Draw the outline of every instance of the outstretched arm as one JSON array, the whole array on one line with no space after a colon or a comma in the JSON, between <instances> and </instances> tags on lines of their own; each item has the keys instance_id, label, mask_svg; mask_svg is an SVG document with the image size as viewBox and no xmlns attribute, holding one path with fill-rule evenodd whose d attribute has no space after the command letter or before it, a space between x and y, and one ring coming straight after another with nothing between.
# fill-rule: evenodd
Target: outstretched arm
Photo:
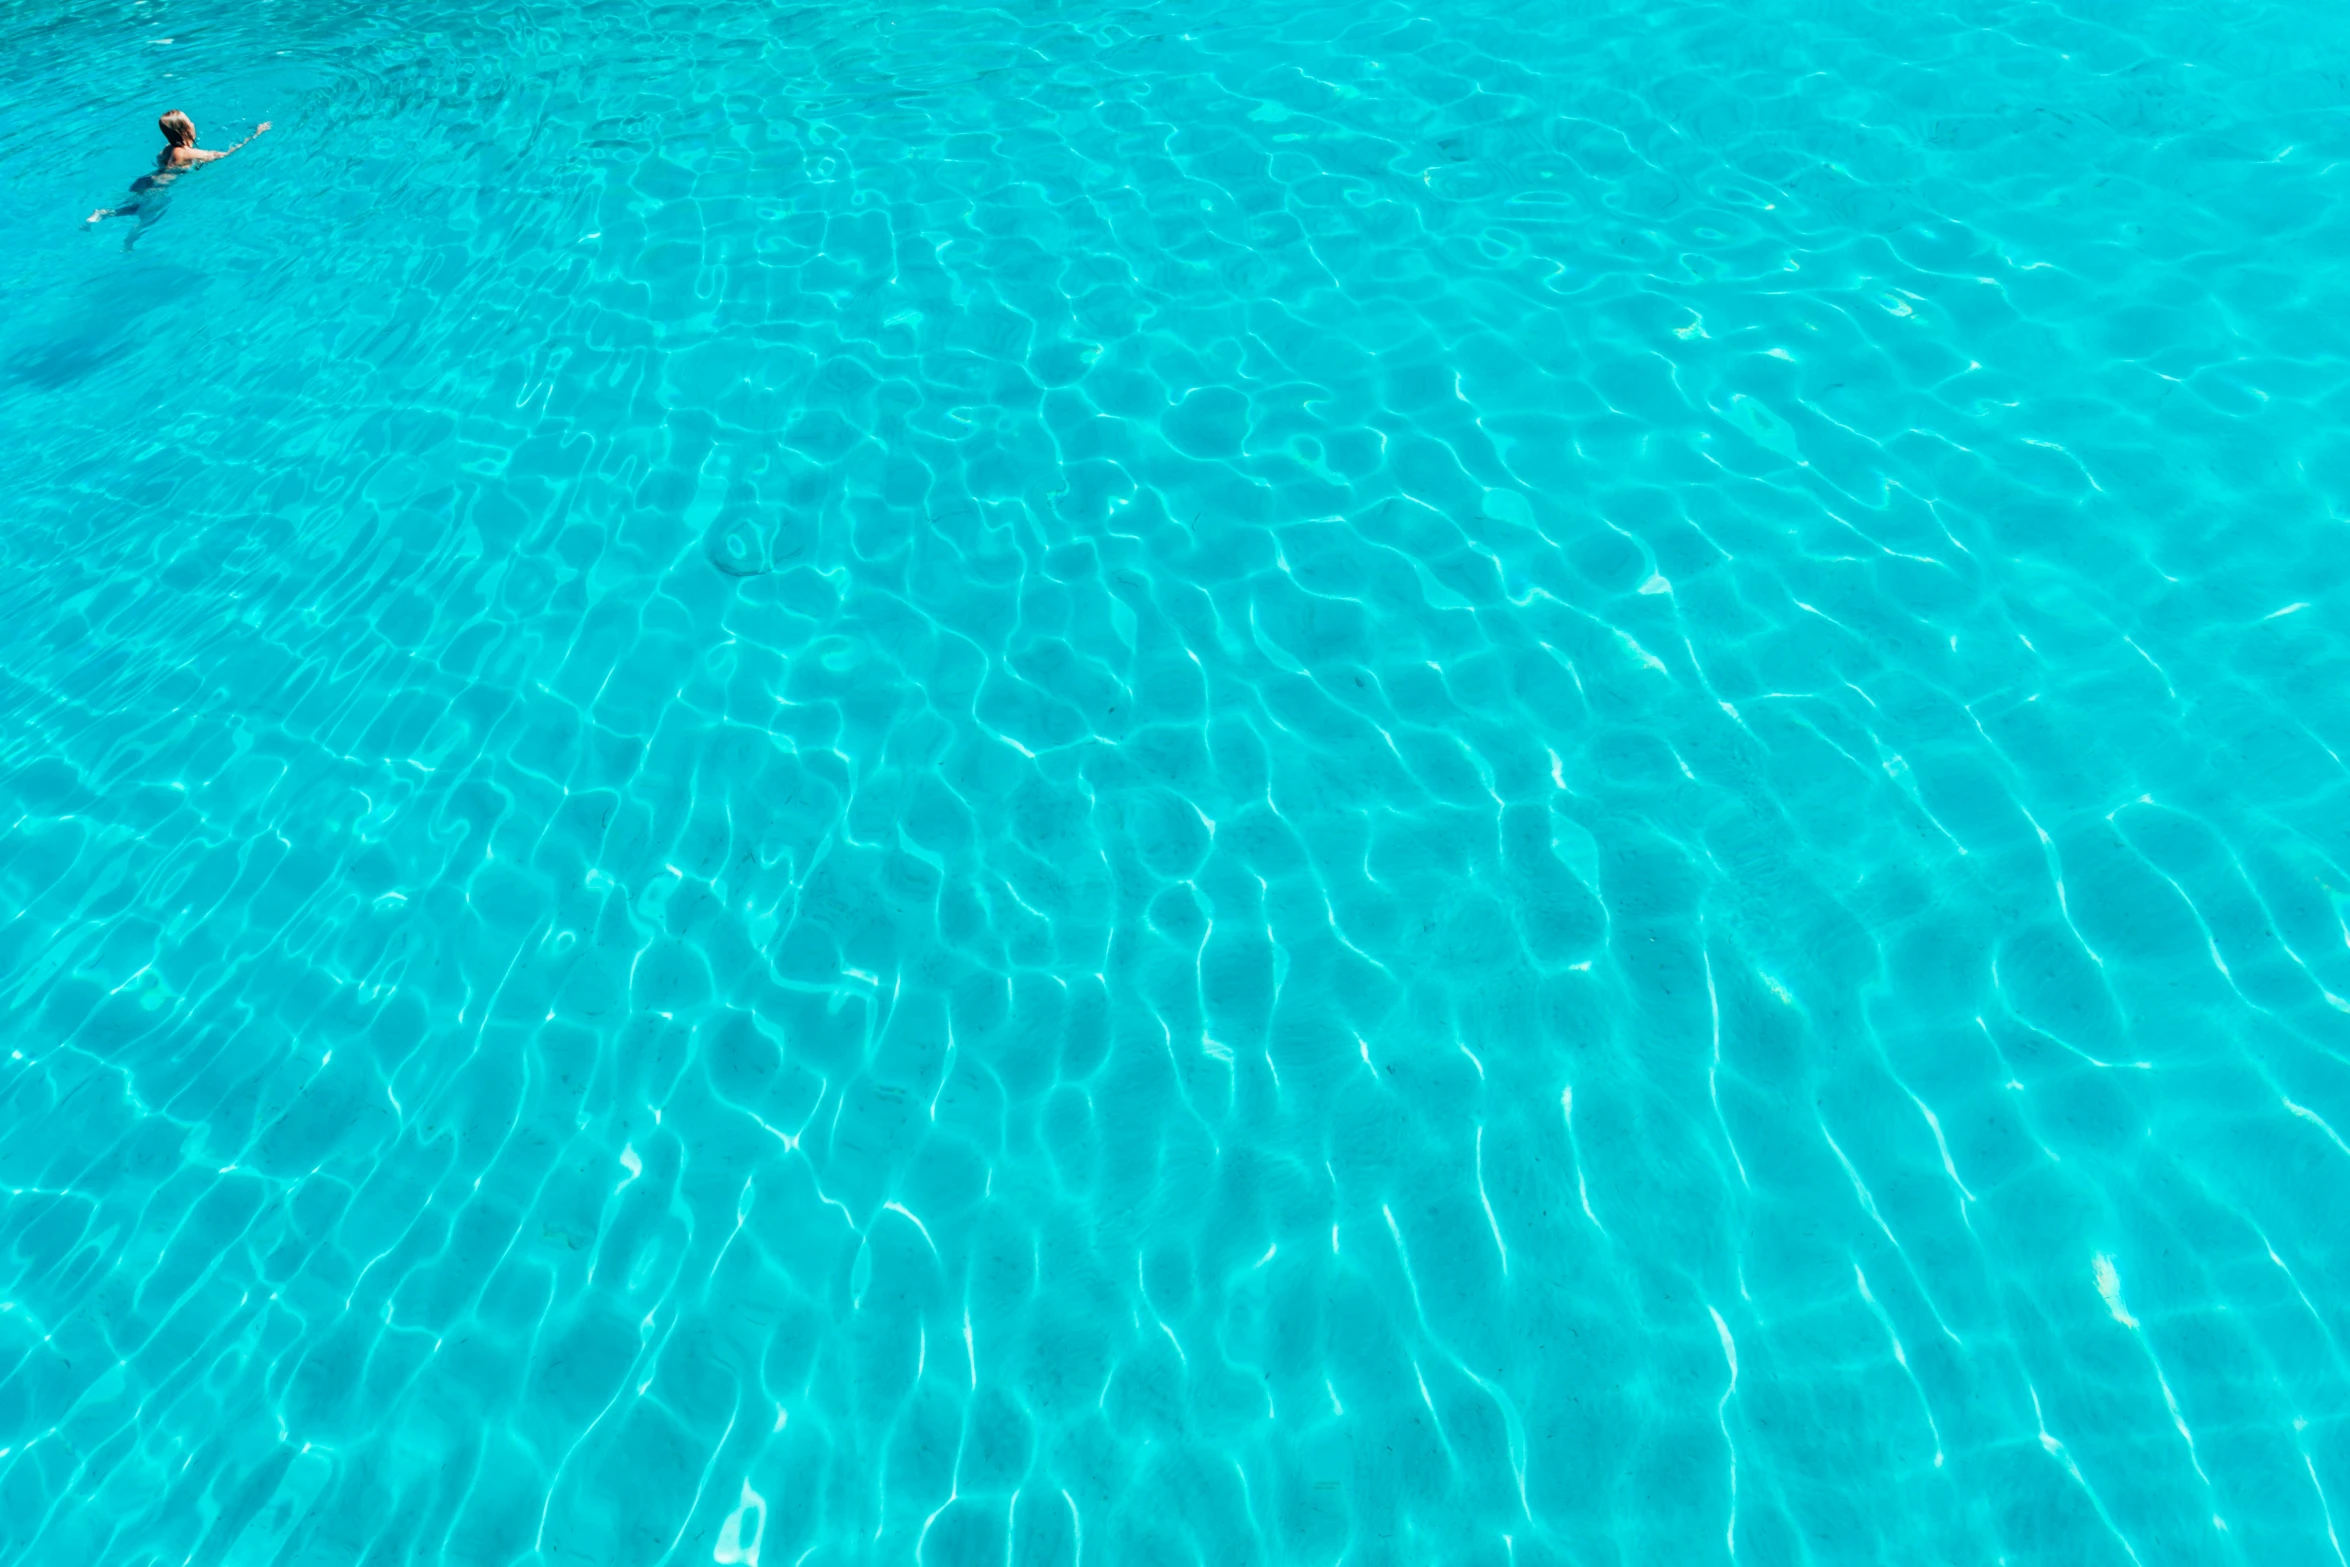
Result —
<instances>
[{"instance_id":1,"label":"outstretched arm","mask_svg":"<svg viewBox=\"0 0 2350 1567\"><path fill-rule=\"evenodd\" d=\"M192 149L192 161L199 162L215 161L234 153L271 128L271 122L262 122L245 138L225 149L217 150Z\"/></svg>"}]
</instances>

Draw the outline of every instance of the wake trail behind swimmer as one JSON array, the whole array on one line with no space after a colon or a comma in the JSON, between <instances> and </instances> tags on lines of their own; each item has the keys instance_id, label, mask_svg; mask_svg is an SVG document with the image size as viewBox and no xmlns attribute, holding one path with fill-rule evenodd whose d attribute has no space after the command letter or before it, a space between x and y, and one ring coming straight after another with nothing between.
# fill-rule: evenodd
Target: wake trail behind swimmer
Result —
<instances>
[{"instance_id":1,"label":"wake trail behind swimmer","mask_svg":"<svg viewBox=\"0 0 2350 1567\"><path fill-rule=\"evenodd\" d=\"M227 157L272 128L270 122L262 122L245 138L227 149L209 150L197 147L197 131L191 119L177 109L161 115L158 122L167 144L158 154L156 171L133 182L129 199L120 206L95 210L84 223L90 227L107 218L137 216L139 225L123 246L129 250L140 232L159 219L168 201L169 186L188 169Z\"/></svg>"}]
</instances>

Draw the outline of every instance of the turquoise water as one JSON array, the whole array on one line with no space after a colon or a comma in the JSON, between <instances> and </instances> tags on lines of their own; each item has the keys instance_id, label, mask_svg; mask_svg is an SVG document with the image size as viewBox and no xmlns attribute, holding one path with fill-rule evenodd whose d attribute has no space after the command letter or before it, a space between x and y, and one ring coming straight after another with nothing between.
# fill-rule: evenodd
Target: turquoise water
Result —
<instances>
[{"instance_id":1,"label":"turquoise water","mask_svg":"<svg viewBox=\"0 0 2350 1567\"><path fill-rule=\"evenodd\" d=\"M2350 1519L2350 436L2348 17L2322 4L1566 3L841 6L23 2L0 29L0 1561L48 1564L1040 1564L2337 1563ZM148 166L166 107L223 147L264 118L276 129L141 217L76 226Z\"/></svg>"}]
</instances>

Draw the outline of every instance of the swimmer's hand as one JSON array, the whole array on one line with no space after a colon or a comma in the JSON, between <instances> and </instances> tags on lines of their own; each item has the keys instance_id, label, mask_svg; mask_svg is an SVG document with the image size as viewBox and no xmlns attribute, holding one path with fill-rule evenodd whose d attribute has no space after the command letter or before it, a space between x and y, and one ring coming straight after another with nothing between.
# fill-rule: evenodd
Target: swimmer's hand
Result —
<instances>
[{"instance_id":1,"label":"swimmer's hand","mask_svg":"<svg viewBox=\"0 0 2350 1567\"><path fill-rule=\"evenodd\" d=\"M259 136L272 128L271 122L261 122L248 136L214 156L225 156L243 147Z\"/></svg>"}]
</instances>

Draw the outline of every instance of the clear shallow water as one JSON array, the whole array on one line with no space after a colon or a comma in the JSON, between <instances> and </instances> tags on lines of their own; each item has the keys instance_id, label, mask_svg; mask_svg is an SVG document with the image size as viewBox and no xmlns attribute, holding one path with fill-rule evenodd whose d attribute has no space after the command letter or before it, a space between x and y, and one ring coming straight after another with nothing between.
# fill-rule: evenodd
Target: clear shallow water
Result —
<instances>
[{"instance_id":1,"label":"clear shallow water","mask_svg":"<svg viewBox=\"0 0 2350 1567\"><path fill-rule=\"evenodd\" d=\"M0 811L0 1558L31 1563L2333 1562L2350 1498L2345 564L2343 21L2331 6L1194 5L1175 9L24 5L0 16ZM270 138L183 183L152 227L74 228L145 166L168 106L221 145L268 117Z\"/></svg>"}]
</instances>

